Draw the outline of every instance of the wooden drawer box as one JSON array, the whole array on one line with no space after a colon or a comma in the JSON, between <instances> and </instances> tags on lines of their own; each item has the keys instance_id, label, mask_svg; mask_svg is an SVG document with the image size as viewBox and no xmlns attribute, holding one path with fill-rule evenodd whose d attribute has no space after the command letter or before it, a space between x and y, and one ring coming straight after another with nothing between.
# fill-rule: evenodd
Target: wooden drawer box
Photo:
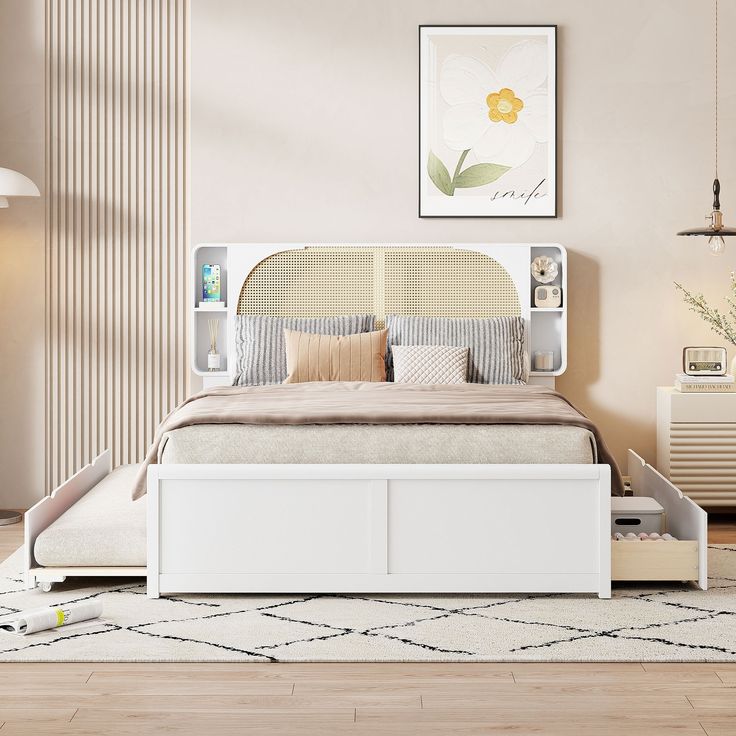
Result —
<instances>
[{"instance_id":1,"label":"wooden drawer box","mask_svg":"<svg viewBox=\"0 0 736 736\"><path fill-rule=\"evenodd\" d=\"M612 581L697 581L699 577L698 541L678 541L661 542L611 541L611 571Z\"/></svg>"}]
</instances>

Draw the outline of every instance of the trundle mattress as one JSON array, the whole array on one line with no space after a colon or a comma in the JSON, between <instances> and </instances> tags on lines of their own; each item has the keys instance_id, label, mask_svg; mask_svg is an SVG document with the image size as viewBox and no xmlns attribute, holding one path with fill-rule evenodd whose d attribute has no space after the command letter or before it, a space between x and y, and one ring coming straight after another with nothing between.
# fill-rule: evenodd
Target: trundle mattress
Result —
<instances>
[{"instance_id":1,"label":"trundle mattress","mask_svg":"<svg viewBox=\"0 0 736 736\"><path fill-rule=\"evenodd\" d=\"M120 466L109 474L37 537L34 547L34 556L38 564L47 567L84 567L88 566L133 567L146 567L146 499L132 501L130 496L139 465Z\"/></svg>"}]
</instances>

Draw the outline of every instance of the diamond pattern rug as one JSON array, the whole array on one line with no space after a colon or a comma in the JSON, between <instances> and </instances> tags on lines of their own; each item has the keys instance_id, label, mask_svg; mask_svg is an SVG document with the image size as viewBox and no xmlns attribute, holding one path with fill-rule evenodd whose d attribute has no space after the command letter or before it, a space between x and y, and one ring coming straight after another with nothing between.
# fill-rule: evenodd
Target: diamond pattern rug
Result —
<instances>
[{"instance_id":1,"label":"diamond pattern rug","mask_svg":"<svg viewBox=\"0 0 736 736\"><path fill-rule=\"evenodd\" d=\"M0 566L0 614L96 597L103 599L103 619L25 637L0 631L0 661L736 661L736 547L717 545L709 547L710 588L706 593L682 584L616 585L611 601L577 595L397 595L377 596L355 595L271 596L207 595L146 599L144 579L76 579L56 586L51 593L23 590L20 549Z\"/></svg>"}]
</instances>

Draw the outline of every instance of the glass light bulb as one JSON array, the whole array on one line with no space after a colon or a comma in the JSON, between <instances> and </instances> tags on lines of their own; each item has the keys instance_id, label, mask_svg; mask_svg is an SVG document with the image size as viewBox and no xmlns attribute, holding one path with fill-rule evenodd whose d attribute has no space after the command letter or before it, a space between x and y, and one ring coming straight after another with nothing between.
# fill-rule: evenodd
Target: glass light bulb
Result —
<instances>
[{"instance_id":1,"label":"glass light bulb","mask_svg":"<svg viewBox=\"0 0 736 736\"><path fill-rule=\"evenodd\" d=\"M718 256L724 253L725 247L725 243L724 238L720 235L714 235L708 238L708 247L710 251L711 255Z\"/></svg>"}]
</instances>

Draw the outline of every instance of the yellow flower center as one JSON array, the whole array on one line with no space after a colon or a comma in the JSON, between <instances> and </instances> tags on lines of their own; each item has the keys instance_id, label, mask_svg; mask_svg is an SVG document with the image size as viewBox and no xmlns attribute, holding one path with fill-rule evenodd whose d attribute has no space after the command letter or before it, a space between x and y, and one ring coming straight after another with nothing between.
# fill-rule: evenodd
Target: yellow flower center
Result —
<instances>
[{"instance_id":1,"label":"yellow flower center","mask_svg":"<svg viewBox=\"0 0 736 736\"><path fill-rule=\"evenodd\" d=\"M488 114L489 119L493 122L504 122L510 124L516 123L518 117L518 113L524 106L523 101L515 96L514 91L508 88L504 88L497 92L488 94L486 101L489 109Z\"/></svg>"}]
</instances>

